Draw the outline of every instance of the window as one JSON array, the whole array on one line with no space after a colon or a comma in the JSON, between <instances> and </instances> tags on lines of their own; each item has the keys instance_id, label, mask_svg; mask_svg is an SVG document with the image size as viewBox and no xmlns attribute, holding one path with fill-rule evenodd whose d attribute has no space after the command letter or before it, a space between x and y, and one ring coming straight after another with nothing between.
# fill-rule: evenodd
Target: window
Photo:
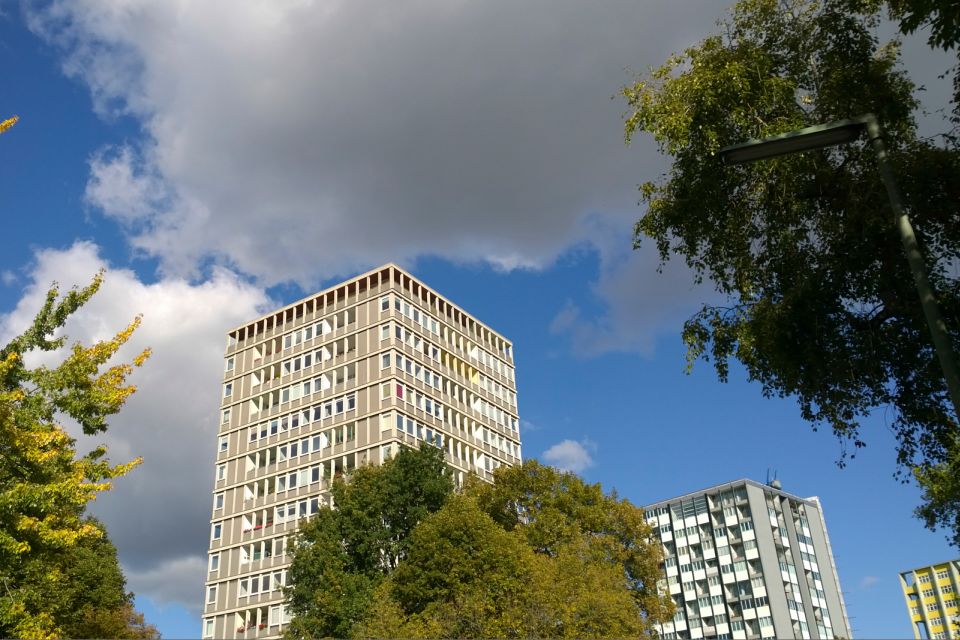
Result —
<instances>
[{"instance_id":1,"label":"window","mask_svg":"<svg viewBox=\"0 0 960 640\"><path fill-rule=\"evenodd\" d=\"M207 598L207 604L211 604L215 603L216 599L217 589L216 585L208 587Z\"/></svg>"},{"instance_id":2,"label":"window","mask_svg":"<svg viewBox=\"0 0 960 640\"><path fill-rule=\"evenodd\" d=\"M944 593L953 593L954 589L955 588L951 585L942 585L941 590Z\"/></svg>"},{"instance_id":3,"label":"window","mask_svg":"<svg viewBox=\"0 0 960 640\"><path fill-rule=\"evenodd\" d=\"M939 580L948 579L949 575L948 571L944 570L942 571L938 571L936 574L936 578Z\"/></svg>"},{"instance_id":4,"label":"window","mask_svg":"<svg viewBox=\"0 0 960 640\"><path fill-rule=\"evenodd\" d=\"M225 480L226 476L226 464L222 464L217 466L217 481Z\"/></svg>"},{"instance_id":5,"label":"window","mask_svg":"<svg viewBox=\"0 0 960 640\"><path fill-rule=\"evenodd\" d=\"M221 424L225 424L229 423L230 417L230 409L228 408L223 410Z\"/></svg>"},{"instance_id":6,"label":"window","mask_svg":"<svg viewBox=\"0 0 960 640\"><path fill-rule=\"evenodd\" d=\"M212 526L212 540L220 540L222 533L222 523L214 523Z\"/></svg>"},{"instance_id":7,"label":"window","mask_svg":"<svg viewBox=\"0 0 960 640\"><path fill-rule=\"evenodd\" d=\"M229 372L233 370L235 366L235 358L231 356L226 360L225 371Z\"/></svg>"},{"instance_id":8,"label":"window","mask_svg":"<svg viewBox=\"0 0 960 640\"><path fill-rule=\"evenodd\" d=\"M214 636L214 618L207 618L204 622L204 630L203 635L205 638Z\"/></svg>"},{"instance_id":9,"label":"window","mask_svg":"<svg viewBox=\"0 0 960 640\"><path fill-rule=\"evenodd\" d=\"M389 310L390 302L390 296L383 296L380 301L380 309L381 313L385 312Z\"/></svg>"},{"instance_id":10,"label":"window","mask_svg":"<svg viewBox=\"0 0 960 640\"><path fill-rule=\"evenodd\" d=\"M230 397L232 394L232 388L233 384L231 383L226 383L224 387L224 397Z\"/></svg>"},{"instance_id":11,"label":"window","mask_svg":"<svg viewBox=\"0 0 960 640\"><path fill-rule=\"evenodd\" d=\"M224 452L228 450L229 444L229 437L225 435L219 438L219 452Z\"/></svg>"},{"instance_id":12,"label":"window","mask_svg":"<svg viewBox=\"0 0 960 640\"><path fill-rule=\"evenodd\" d=\"M217 510L222 509L224 505L224 493L219 493L215 495L215 500L214 509Z\"/></svg>"},{"instance_id":13,"label":"window","mask_svg":"<svg viewBox=\"0 0 960 640\"><path fill-rule=\"evenodd\" d=\"M219 565L220 553L211 554L209 561L209 571L211 572L219 570Z\"/></svg>"},{"instance_id":14,"label":"window","mask_svg":"<svg viewBox=\"0 0 960 640\"><path fill-rule=\"evenodd\" d=\"M923 574L918 576L918 581L921 583L928 583L932 580L931 579L929 574Z\"/></svg>"},{"instance_id":15,"label":"window","mask_svg":"<svg viewBox=\"0 0 960 640\"><path fill-rule=\"evenodd\" d=\"M927 589L922 592L923 597L927 598L929 597L933 597L935 592L931 589Z\"/></svg>"},{"instance_id":16,"label":"window","mask_svg":"<svg viewBox=\"0 0 960 640\"><path fill-rule=\"evenodd\" d=\"M938 605L935 603L931 603L926 605L926 608L928 612L934 612L938 611Z\"/></svg>"}]
</instances>

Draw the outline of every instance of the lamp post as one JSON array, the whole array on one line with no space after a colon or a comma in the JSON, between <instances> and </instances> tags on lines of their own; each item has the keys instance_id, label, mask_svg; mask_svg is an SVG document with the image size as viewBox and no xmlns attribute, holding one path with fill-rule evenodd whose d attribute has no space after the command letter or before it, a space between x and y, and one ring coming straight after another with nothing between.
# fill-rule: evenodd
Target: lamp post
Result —
<instances>
[{"instance_id":1,"label":"lamp post","mask_svg":"<svg viewBox=\"0 0 960 640\"><path fill-rule=\"evenodd\" d=\"M896 223L945 380L956 418L960 421L960 376L950 340L931 286L928 280L924 263L912 226L902 204L902 199L891 170L878 121L872 113L859 117L811 127L759 140L753 140L721 149L719 154L724 163L730 165L743 164L780 156L852 142L865 131L877 157L880 174L888 195Z\"/></svg>"}]
</instances>

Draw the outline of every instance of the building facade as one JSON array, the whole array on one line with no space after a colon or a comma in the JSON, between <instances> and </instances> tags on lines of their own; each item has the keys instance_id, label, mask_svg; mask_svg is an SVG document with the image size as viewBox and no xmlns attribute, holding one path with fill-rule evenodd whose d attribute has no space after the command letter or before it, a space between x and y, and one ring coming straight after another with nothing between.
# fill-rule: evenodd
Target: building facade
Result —
<instances>
[{"instance_id":1,"label":"building facade","mask_svg":"<svg viewBox=\"0 0 960 640\"><path fill-rule=\"evenodd\" d=\"M960 589L960 559L919 568L901 573L900 582L915 638L952 639L960 638L960 610L958 604Z\"/></svg>"},{"instance_id":2,"label":"building facade","mask_svg":"<svg viewBox=\"0 0 960 640\"><path fill-rule=\"evenodd\" d=\"M301 520L332 504L328 489L333 478L364 464L379 464L403 447L426 442L442 448L459 482L470 471L489 481L496 467L520 463L521 453L512 343L391 263L261 317L228 332L212 500L208 572L205 587L202 638L276 638L290 619L281 594L289 562L287 539Z\"/></svg>"},{"instance_id":3,"label":"building facade","mask_svg":"<svg viewBox=\"0 0 960 640\"><path fill-rule=\"evenodd\" d=\"M646 506L646 517L659 533L664 549L665 580L659 585L670 593L678 608L674 620L659 627L661 638L716 639L788 638L832 639L852 637L821 507L817 498L802 498L783 492L775 480L772 487L749 480L740 480Z\"/></svg>"}]
</instances>

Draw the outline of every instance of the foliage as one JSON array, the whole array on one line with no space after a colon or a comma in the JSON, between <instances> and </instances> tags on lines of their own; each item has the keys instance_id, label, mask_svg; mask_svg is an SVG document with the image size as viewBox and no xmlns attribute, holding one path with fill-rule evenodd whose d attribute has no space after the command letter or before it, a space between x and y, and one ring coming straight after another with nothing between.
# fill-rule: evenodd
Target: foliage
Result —
<instances>
[{"instance_id":1,"label":"foliage","mask_svg":"<svg viewBox=\"0 0 960 640\"><path fill-rule=\"evenodd\" d=\"M75 442L58 422L63 415L75 421L88 436L106 431L107 417L116 413L136 388L126 383L126 377L150 355L148 350L136 356L132 363L104 367L140 323L138 318L113 338L86 348L76 343L59 365L28 367L23 359L27 354L56 351L66 344L66 336L53 337L71 315L99 289L102 273L87 288L70 290L61 300L56 286L48 292L44 305L28 329L0 349L0 584L0 636L28 638L64 637L63 602L74 594L74 604L97 602L97 597L77 584L80 558L88 558L80 566L90 566L116 554L111 544L103 540L103 527L84 517L85 506L101 492L109 489L111 479L124 475L141 460L111 466L103 446L77 458ZM94 604L91 615L105 612Z\"/></svg>"},{"instance_id":2,"label":"foliage","mask_svg":"<svg viewBox=\"0 0 960 640\"><path fill-rule=\"evenodd\" d=\"M937 47L945 50L954 49L960 44L960 3L952 0L887 0L890 16L900 22L901 31L906 34L912 33L920 29L929 29L928 44L932 47Z\"/></svg>"},{"instance_id":3,"label":"foliage","mask_svg":"<svg viewBox=\"0 0 960 640\"><path fill-rule=\"evenodd\" d=\"M507 532L483 512L473 496L458 496L414 529L410 554L378 590L375 607L364 623L355 630L354 637L536 637L569 638L635 637L643 634L643 621L628 589L621 568L596 554L585 535L579 533L575 540L561 545L556 556L534 552L520 531Z\"/></svg>"},{"instance_id":4,"label":"foliage","mask_svg":"<svg viewBox=\"0 0 960 640\"><path fill-rule=\"evenodd\" d=\"M425 444L418 451L403 448L397 456L378 467L367 466L357 469L346 479L335 479L331 490L337 510L322 509L318 516L300 528L291 547L292 561L288 571L288 586L286 593L294 620L287 632L288 637L315 636L345 637L369 609L374 590L408 553L410 533L420 521L443 506L454 489L451 475L444 462L442 450Z\"/></svg>"},{"instance_id":5,"label":"foliage","mask_svg":"<svg viewBox=\"0 0 960 640\"><path fill-rule=\"evenodd\" d=\"M79 543L60 556L60 568L64 577L62 589L56 594L57 606L54 618L66 638L160 638L156 628L144 623L143 616L133 609L133 594L126 591L126 584L117 557L116 549L106 536L106 531L100 523L92 519L87 519L88 523L101 530L101 536L82 538Z\"/></svg>"},{"instance_id":6,"label":"foliage","mask_svg":"<svg viewBox=\"0 0 960 640\"><path fill-rule=\"evenodd\" d=\"M0 134L4 133L15 125L19 119L18 115L10 117L10 118L0 121Z\"/></svg>"},{"instance_id":7,"label":"foliage","mask_svg":"<svg viewBox=\"0 0 960 640\"><path fill-rule=\"evenodd\" d=\"M555 558L563 556L564 552L587 545L594 557L609 565L617 566L625 579L625 585L646 623L665 621L673 616L673 604L668 596L658 594L657 582L662 576L662 550L659 539L647 524L643 511L626 500L618 499L616 492L606 496L599 484L589 485L573 474L560 472L551 467L541 465L533 459L515 467L497 469L494 485L478 484L472 490L483 510L505 530L517 532L536 553Z\"/></svg>"},{"instance_id":8,"label":"foliage","mask_svg":"<svg viewBox=\"0 0 960 640\"><path fill-rule=\"evenodd\" d=\"M666 177L640 187L647 211L635 226L635 247L652 238L664 262L675 254L683 258L700 280L709 278L726 301L704 307L683 327L690 367L699 358L712 360L720 379L727 380L730 359L738 359L767 396L797 396L803 417L815 425L828 425L842 443L840 465L854 455L844 445L864 446L859 421L877 407L893 407L890 427L897 436L900 471L916 470L922 481L932 481L958 460L957 418L949 408L947 393L871 150L862 142L735 167L724 167L716 153L724 146L871 112L878 118L954 344L960 348L960 282L950 268L960 260L960 157L955 147L939 147L915 134L913 85L899 67L896 45L881 46L874 35L880 14L877 2L853 0L740 0L717 34L677 55L623 91L631 109L626 122L626 139L647 132L674 161ZM928 524L947 524L947 510L956 513L960 498L955 486L949 495L932 486L919 512Z\"/></svg>"},{"instance_id":9,"label":"foliage","mask_svg":"<svg viewBox=\"0 0 960 640\"><path fill-rule=\"evenodd\" d=\"M578 478L528 460L522 467L497 469L493 486L478 482L468 483L463 494L452 498L441 510L425 519L411 534L409 554L375 591L372 611L353 631L354 637L651 637L652 623L665 621L674 614L671 599L656 595L656 581L662 577L660 545L638 508L603 493L599 485L586 485Z\"/></svg>"},{"instance_id":10,"label":"foliage","mask_svg":"<svg viewBox=\"0 0 960 640\"><path fill-rule=\"evenodd\" d=\"M337 510L324 509L296 534L286 593L294 619L286 633L291 638L307 636L364 637L650 637L653 624L673 616L672 600L655 594L663 553L641 510L573 476L529 461L519 468L497 470L493 487L474 479L456 496L440 450L424 444L419 451L406 450L380 467L363 467L333 486Z\"/></svg>"}]
</instances>

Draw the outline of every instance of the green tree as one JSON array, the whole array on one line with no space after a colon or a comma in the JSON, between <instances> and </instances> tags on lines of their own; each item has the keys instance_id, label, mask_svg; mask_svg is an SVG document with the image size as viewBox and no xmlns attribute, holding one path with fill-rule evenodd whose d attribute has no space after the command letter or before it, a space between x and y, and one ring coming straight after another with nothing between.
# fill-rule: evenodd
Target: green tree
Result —
<instances>
[{"instance_id":1,"label":"green tree","mask_svg":"<svg viewBox=\"0 0 960 640\"><path fill-rule=\"evenodd\" d=\"M67 638L135 638L152 639L161 637L154 626L145 624L142 615L133 609L133 594L126 591L126 582L120 567L115 546L110 541L102 524L88 517L87 522L101 530L101 536L82 538L78 544L59 556L64 586L57 594L57 607L54 614L54 620Z\"/></svg>"},{"instance_id":2,"label":"green tree","mask_svg":"<svg viewBox=\"0 0 960 640\"><path fill-rule=\"evenodd\" d=\"M116 413L136 389L125 380L149 355L148 349L134 358L132 364L105 365L136 329L139 318L113 338L86 348L76 343L58 366L27 367L23 357L30 353L55 351L66 345L66 336L53 337L71 315L89 299L101 285L102 273L86 288L71 290L61 299L56 286L48 292L44 305L28 329L0 349L0 637L46 638L65 637L64 597L76 604L91 603L98 616L111 609L96 606L98 600L74 582L82 577L72 560L88 559L81 564L89 568L91 562L110 561L113 545L95 543L105 535L101 526L83 516L87 504L101 492L109 489L111 480L128 472L141 461L111 465L102 445L78 457L74 441L58 422L63 416L74 420L88 436L106 431L107 417ZM89 559L100 552L99 561Z\"/></svg>"},{"instance_id":3,"label":"green tree","mask_svg":"<svg viewBox=\"0 0 960 640\"><path fill-rule=\"evenodd\" d=\"M521 467L496 470L494 486L476 482L419 525L410 536L409 554L377 589L372 611L354 630L353 637L652 637L652 623L665 621L674 613L669 597L656 595L656 581L662 577L660 545L638 508L603 493L599 485L587 485L574 476L529 461Z\"/></svg>"},{"instance_id":4,"label":"green tree","mask_svg":"<svg viewBox=\"0 0 960 640\"><path fill-rule=\"evenodd\" d=\"M619 568L626 581L626 586L646 624L665 621L673 615L673 604L669 596L658 592L657 583L663 576L661 565L663 558L660 541L646 521L642 510L613 493L606 495L599 484L589 485L572 473L562 473L551 467L541 465L535 460L529 460L518 466L496 470L494 485L476 484L471 489L484 511L505 530L518 532L536 553L552 557L560 557L563 550L590 548L596 558Z\"/></svg>"},{"instance_id":5,"label":"green tree","mask_svg":"<svg viewBox=\"0 0 960 640\"><path fill-rule=\"evenodd\" d=\"M947 525L960 545L960 493L956 482L939 483L960 465L957 425L872 154L862 142L736 167L723 167L716 152L724 146L870 112L877 115L944 314L955 348L960 347L960 282L950 268L960 260L960 156L955 148L916 137L914 86L899 66L897 46L877 42L878 3L852 0L740 0L717 34L675 56L623 91L630 107L626 123L627 141L640 132L651 134L661 150L674 159L663 179L641 185L646 212L635 226L635 246L651 238L665 261L676 255L684 259L700 280L709 279L726 300L720 305L706 305L683 326L689 364L700 358L712 360L721 381L727 379L730 359L739 360L766 396L796 396L803 417L815 425L828 425L842 442L840 464L854 455L845 445L864 446L859 422L877 407L893 407L891 426L897 437L900 474L912 471L925 490L925 503L916 511L930 527Z\"/></svg>"},{"instance_id":6,"label":"green tree","mask_svg":"<svg viewBox=\"0 0 960 640\"><path fill-rule=\"evenodd\" d=\"M287 597L294 620L287 631L288 637L315 636L347 637L354 625L369 611L375 589L409 552L409 535L420 521L443 506L453 491L453 481L440 449L425 444L418 450L402 448L396 457L377 467L367 466L356 469L348 478L336 478L331 488L336 510L324 509L298 531L291 546L292 561L288 573Z\"/></svg>"}]
</instances>

